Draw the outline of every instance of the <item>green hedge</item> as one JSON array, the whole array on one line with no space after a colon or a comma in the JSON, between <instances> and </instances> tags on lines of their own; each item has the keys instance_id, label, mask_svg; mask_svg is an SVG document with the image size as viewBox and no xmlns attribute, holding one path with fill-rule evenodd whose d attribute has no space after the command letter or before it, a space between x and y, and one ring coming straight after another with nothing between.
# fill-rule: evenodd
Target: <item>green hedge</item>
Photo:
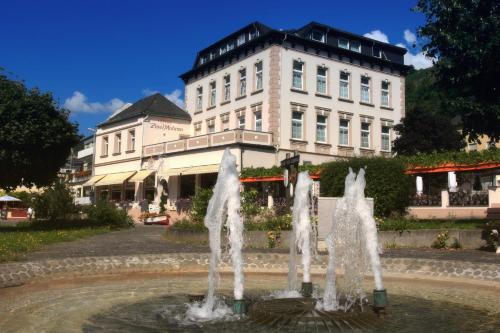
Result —
<instances>
[{"instance_id":1,"label":"green hedge","mask_svg":"<svg viewBox=\"0 0 500 333\"><path fill-rule=\"evenodd\" d=\"M491 149L480 151L474 151L468 152L464 151L456 152L449 152L429 154L420 154L406 157L397 157L408 167L435 167L443 164L450 163L466 165L487 162L500 162L500 149L493 148L495 149Z\"/></svg>"},{"instance_id":2,"label":"green hedge","mask_svg":"<svg viewBox=\"0 0 500 333\"><path fill-rule=\"evenodd\" d=\"M351 166L356 173L361 167L366 167L366 197L374 198L376 216L388 216L395 213L403 213L409 204L409 200L413 184L412 177L404 174L405 168L405 164L399 159L379 157L372 158L354 158L344 161L339 161L323 164L321 174L321 185L320 190L322 196L338 197L343 196L344 190L345 178L348 173L348 168Z\"/></svg>"}]
</instances>

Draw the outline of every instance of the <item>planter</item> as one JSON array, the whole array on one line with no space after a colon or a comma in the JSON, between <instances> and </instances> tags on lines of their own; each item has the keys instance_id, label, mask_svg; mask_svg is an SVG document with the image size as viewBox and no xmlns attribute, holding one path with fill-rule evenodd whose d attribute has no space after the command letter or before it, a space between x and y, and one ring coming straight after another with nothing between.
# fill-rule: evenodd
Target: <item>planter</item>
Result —
<instances>
[{"instance_id":1,"label":"planter","mask_svg":"<svg viewBox=\"0 0 500 333\"><path fill-rule=\"evenodd\" d=\"M159 215L161 216L149 217L144 220L144 224L147 225L157 224L162 225L169 225L169 216L167 215Z\"/></svg>"}]
</instances>

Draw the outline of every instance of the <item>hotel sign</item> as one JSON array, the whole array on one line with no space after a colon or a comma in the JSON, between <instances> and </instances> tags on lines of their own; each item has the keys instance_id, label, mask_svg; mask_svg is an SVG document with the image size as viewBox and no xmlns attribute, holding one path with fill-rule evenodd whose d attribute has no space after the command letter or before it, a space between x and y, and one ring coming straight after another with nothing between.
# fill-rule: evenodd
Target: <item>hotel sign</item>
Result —
<instances>
[{"instance_id":1,"label":"hotel sign","mask_svg":"<svg viewBox=\"0 0 500 333\"><path fill-rule=\"evenodd\" d=\"M151 129L156 129L164 131L168 131L181 132L185 130L181 127L178 127L170 123L160 123L153 122L150 126Z\"/></svg>"}]
</instances>

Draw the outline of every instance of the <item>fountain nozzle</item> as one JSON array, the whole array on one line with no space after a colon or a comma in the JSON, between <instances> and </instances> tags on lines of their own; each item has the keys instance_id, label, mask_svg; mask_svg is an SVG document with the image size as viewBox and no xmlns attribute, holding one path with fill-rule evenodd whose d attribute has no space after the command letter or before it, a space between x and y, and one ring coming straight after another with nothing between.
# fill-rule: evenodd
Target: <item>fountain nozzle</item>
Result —
<instances>
[{"instance_id":1,"label":"fountain nozzle","mask_svg":"<svg viewBox=\"0 0 500 333\"><path fill-rule=\"evenodd\" d=\"M312 296L313 288L312 282L302 282L301 293L303 297L310 297Z\"/></svg>"},{"instance_id":2,"label":"fountain nozzle","mask_svg":"<svg viewBox=\"0 0 500 333\"><path fill-rule=\"evenodd\" d=\"M247 311L245 300L241 299L242 300L236 300L235 298L233 305L233 310L234 314L242 315L246 313Z\"/></svg>"},{"instance_id":3,"label":"fountain nozzle","mask_svg":"<svg viewBox=\"0 0 500 333\"><path fill-rule=\"evenodd\" d=\"M383 289L379 290L375 289L373 292L373 307L375 311L375 312L384 311L386 306L387 306L387 294L386 289Z\"/></svg>"}]
</instances>

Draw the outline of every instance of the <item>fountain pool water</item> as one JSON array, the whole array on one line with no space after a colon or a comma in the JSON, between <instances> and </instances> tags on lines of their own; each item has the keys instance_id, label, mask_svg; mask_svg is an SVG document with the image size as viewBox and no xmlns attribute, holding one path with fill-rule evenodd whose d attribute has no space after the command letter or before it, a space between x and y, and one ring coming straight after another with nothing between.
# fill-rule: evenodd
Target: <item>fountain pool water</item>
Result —
<instances>
[{"instance_id":1,"label":"fountain pool water","mask_svg":"<svg viewBox=\"0 0 500 333\"><path fill-rule=\"evenodd\" d=\"M191 321L185 314L188 302L187 292L200 293L206 291L206 274L156 274L147 276L143 274L95 279L66 279L53 281L49 284L35 283L15 288L0 289L0 333L38 333L42 332L87 333L132 332L136 333L195 332L236 332L240 333L267 332L329 332L318 323L298 327L294 326L274 327L256 324L246 317L241 318L230 315L208 322ZM360 331L367 332L480 332L495 332L500 325L500 290L451 282L446 283L419 279L394 279L386 276L384 280L386 289L391 290L391 303L384 319L373 328ZM286 287L286 274L247 274L245 282L245 295L253 300L267 300L273 290L280 290ZM229 302L233 295L233 274L222 274L218 298ZM324 288L323 280L318 275L312 275L312 280L318 280L318 288ZM372 288L372 282L366 280L363 286L367 292ZM344 332L360 332L345 327ZM340 330L330 329L332 333Z\"/></svg>"}]
</instances>

